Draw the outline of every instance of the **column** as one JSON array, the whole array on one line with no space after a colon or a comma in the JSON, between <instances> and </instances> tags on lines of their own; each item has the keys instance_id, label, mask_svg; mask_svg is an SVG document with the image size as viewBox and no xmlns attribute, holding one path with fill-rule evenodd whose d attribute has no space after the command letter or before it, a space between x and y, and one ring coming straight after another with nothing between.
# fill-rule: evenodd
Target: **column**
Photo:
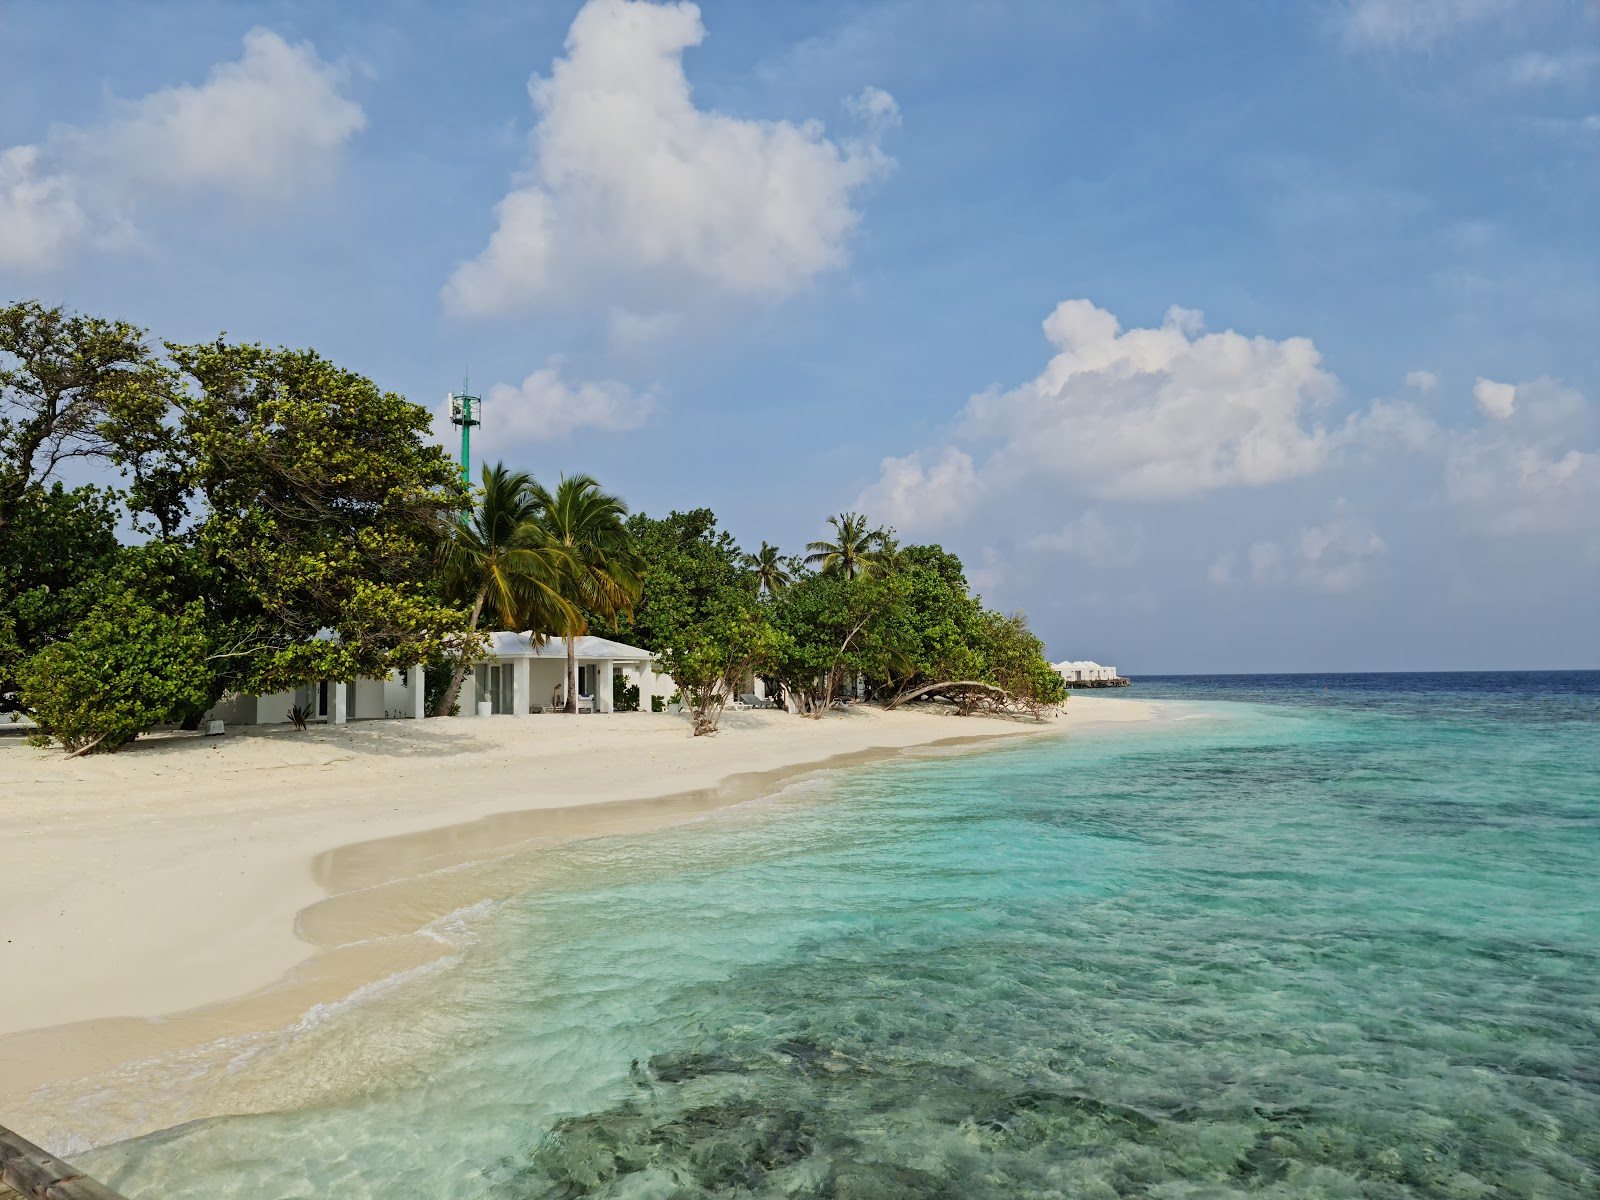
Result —
<instances>
[{"instance_id":1,"label":"column","mask_svg":"<svg viewBox=\"0 0 1600 1200\"><path fill-rule=\"evenodd\" d=\"M596 712L609 713L613 711L613 663L609 660L602 660L596 664L596 685L595 706Z\"/></svg>"},{"instance_id":2,"label":"column","mask_svg":"<svg viewBox=\"0 0 1600 1200\"><path fill-rule=\"evenodd\" d=\"M517 657L513 663L513 709L515 716L528 716L531 705L530 682L530 660L526 657Z\"/></svg>"},{"instance_id":3,"label":"column","mask_svg":"<svg viewBox=\"0 0 1600 1200\"><path fill-rule=\"evenodd\" d=\"M425 664L418 663L408 671L408 700L409 716L413 719L424 719L426 715L426 687Z\"/></svg>"},{"instance_id":4,"label":"column","mask_svg":"<svg viewBox=\"0 0 1600 1200\"><path fill-rule=\"evenodd\" d=\"M329 698L332 702L332 712L328 715L333 725L344 725L348 719L348 703L349 687L344 681L329 681Z\"/></svg>"}]
</instances>

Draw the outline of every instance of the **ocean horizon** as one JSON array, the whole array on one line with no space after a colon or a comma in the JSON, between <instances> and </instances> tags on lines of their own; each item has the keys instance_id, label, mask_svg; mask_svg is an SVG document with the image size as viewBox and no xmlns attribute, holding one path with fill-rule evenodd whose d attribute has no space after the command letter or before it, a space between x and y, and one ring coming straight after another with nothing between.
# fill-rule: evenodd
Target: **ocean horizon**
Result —
<instances>
[{"instance_id":1,"label":"ocean horizon","mask_svg":"<svg viewBox=\"0 0 1600 1200\"><path fill-rule=\"evenodd\" d=\"M443 963L326 1009L229 1066L236 1073L316 1075L315 1100L245 1115L225 1114L76 1155L77 1164L134 1200L144 1197L839 1197L1589 1197L1600 1187L1600 744L1600 671L1135 676L1131 689L1095 693L1161 702L1159 719L1006 745L813 775L760 799L654 833L591 838L544 850L523 894L458 914L436 931L454 950Z\"/></svg>"}]
</instances>

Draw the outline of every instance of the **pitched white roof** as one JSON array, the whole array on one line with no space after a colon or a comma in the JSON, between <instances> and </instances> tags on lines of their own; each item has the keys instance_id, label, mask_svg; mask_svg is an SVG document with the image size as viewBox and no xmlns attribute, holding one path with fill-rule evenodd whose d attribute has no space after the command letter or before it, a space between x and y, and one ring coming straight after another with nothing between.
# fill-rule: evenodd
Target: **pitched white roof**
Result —
<instances>
[{"instance_id":1,"label":"pitched white roof","mask_svg":"<svg viewBox=\"0 0 1600 1200\"><path fill-rule=\"evenodd\" d=\"M564 641L558 637L552 637L541 645L535 645L532 633L496 632L490 635L490 647L492 656L500 658L525 657L565 659L566 649ZM576 658L580 659L606 660L646 661L654 657L648 650L593 635L584 635L575 639Z\"/></svg>"}]
</instances>

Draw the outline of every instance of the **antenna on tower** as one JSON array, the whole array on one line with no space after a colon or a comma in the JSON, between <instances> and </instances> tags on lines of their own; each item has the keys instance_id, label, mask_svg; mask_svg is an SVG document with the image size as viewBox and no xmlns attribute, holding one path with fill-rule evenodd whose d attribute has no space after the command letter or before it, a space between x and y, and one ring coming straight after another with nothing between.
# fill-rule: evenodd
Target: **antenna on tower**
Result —
<instances>
[{"instance_id":1,"label":"antenna on tower","mask_svg":"<svg viewBox=\"0 0 1600 1200\"><path fill-rule=\"evenodd\" d=\"M482 398L470 394L468 373L464 369L463 386L461 393L448 393L451 423L460 427L462 436L461 459L463 481L470 486L471 482L470 465L470 449L471 427L481 425Z\"/></svg>"}]
</instances>

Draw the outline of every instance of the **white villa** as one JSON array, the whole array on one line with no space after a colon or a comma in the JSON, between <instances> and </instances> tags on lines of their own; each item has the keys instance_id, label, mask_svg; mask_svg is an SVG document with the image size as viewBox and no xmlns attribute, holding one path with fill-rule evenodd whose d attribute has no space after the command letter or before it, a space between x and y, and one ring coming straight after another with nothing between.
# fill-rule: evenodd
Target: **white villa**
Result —
<instances>
[{"instance_id":1,"label":"white villa","mask_svg":"<svg viewBox=\"0 0 1600 1200\"><path fill-rule=\"evenodd\" d=\"M1081 682L1112 681L1118 678L1115 668L1110 666L1103 666L1092 661L1064 661L1054 664L1054 668L1067 683Z\"/></svg>"},{"instance_id":2,"label":"white villa","mask_svg":"<svg viewBox=\"0 0 1600 1200\"><path fill-rule=\"evenodd\" d=\"M292 691L262 696L226 696L206 717L232 726L289 722L291 709L301 705L311 710L312 719L338 725L353 720L393 718L420 719L426 716L424 672L420 666L392 672L384 679L363 678L348 682L324 681ZM464 678L458 700L460 716L525 715L559 708L565 699L566 643L557 637L538 645L530 633L497 632L490 635L490 655L475 664ZM613 712L614 671L640 690L639 709L650 712L654 696L668 696L677 690L670 677L656 672L654 657L649 651L597 636L575 638L579 712Z\"/></svg>"}]
</instances>

